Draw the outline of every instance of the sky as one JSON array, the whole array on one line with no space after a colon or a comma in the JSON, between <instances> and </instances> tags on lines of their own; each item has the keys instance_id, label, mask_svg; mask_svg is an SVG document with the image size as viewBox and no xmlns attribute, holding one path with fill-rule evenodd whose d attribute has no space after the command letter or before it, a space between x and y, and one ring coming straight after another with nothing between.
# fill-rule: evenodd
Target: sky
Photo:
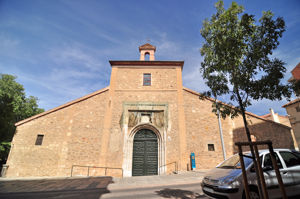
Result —
<instances>
[{"instance_id":1,"label":"sky","mask_svg":"<svg viewBox=\"0 0 300 199\"><path fill-rule=\"evenodd\" d=\"M181 60L185 62L183 72L183 86L199 92L208 91L199 71L200 65L203 58L200 54L200 49L205 42L199 33L204 19L209 18L216 12L214 5L216 0L155 0L151 1L129 0L39 0L0 0L0 73L9 74L17 76L17 81L24 86L26 94L38 97L38 103L41 108L48 110L103 88L109 86L111 68L108 60L139 60L139 54L138 47L148 42L156 46L156 60ZM280 45L274 52L273 56L283 60L286 64L287 71L283 80L285 83L291 76L291 71L300 61L300 0L242 0L236 2L244 7L246 13L254 14L257 21L261 16L263 11L271 10L277 16L283 17L286 23L286 30L280 40ZM258 101L252 101L252 105L246 109L256 114L261 115L269 113L269 108L273 108L278 114L286 115L286 110L281 106L287 103L287 100L275 101L262 100ZM229 7L232 1L224 1L225 8ZM229 102L224 98L219 98L225 102Z\"/></svg>"}]
</instances>

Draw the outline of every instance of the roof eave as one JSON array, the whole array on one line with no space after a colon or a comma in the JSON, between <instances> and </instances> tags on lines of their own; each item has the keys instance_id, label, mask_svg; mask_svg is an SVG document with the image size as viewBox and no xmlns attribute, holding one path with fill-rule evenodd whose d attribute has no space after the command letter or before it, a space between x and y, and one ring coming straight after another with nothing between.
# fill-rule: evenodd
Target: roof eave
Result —
<instances>
[{"instance_id":1,"label":"roof eave","mask_svg":"<svg viewBox=\"0 0 300 199\"><path fill-rule=\"evenodd\" d=\"M300 102L300 98L298 98L282 106L284 108L285 108L298 102Z\"/></svg>"},{"instance_id":2,"label":"roof eave","mask_svg":"<svg viewBox=\"0 0 300 199\"><path fill-rule=\"evenodd\" d=\"M174 66L178 66L182 68L184 64L184 61L149 61L131 60L109 60L109 62L111 65L111 67L116 66Z\"/></svg>"}]
</instances>

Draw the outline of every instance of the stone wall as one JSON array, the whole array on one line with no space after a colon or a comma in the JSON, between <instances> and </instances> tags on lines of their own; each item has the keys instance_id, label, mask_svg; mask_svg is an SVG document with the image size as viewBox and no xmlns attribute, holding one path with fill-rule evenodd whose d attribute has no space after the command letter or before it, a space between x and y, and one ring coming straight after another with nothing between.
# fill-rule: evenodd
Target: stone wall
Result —
<instances>
[{"instance_id":1,"label":"stone wall","mask_svg":"<svg viewBox=\"0 0 300 199\"><path fill-rule=\"evenodd\" d=\"M186 124L187 132L187 148L188 154L194 151L196 162L196 169L206 169L211 168L215 166L223 160L223 154L220 136L217 116L212 112L212 102L208 100L200 100L198 95L192 91L185 89L184 95ZM231 137L229 133L231 127L227 120L222 120L223 134L226 151L227 155L231 155L232 151L230 150L232 143ZM208 144L213 144L215 151L209 151L208 149Z\"/></svg>"},{"instance_id":2,"label":"stone wall","mask_svg":"<svg viewBox=\"0 0 300 199\"><path fill-rule=\"evenodd\" d=\"M298 146L298 149L300 149L300 102L299 98L298 98L295 103L290 104L290 103L286 106L287 105L283 106L286 108L287 114L288 112L290 122L294 132L295 138L297 142Z\"/></svg>"},{"instance_id":3,"label":"stone wall","mask_svg":"<svg viewBox=\"0 0 300 199\"><path fill-rule=\"evenodd\" d=\"M112 81L116 80L116 84L115 88L117 91L120 90L124 91L137 90L143 90L145 93L149 90L154 90L159 91L157 90L173 89L177 89L177 76L176 72L175 67L167 67L161 66L157 68L141 66L139 67L137 66L133 68L129 67L125 68L121 68L121 67L117 69L116 79L110 80ZM145 73L150 73L151 75L151 86L143 86L143 74ZM147 100L150 101L152 100Z\"/></svg>"},{"instance_id":4,"label":"stone wall","mask_svg":"<svg viewBox=\"0 0 300 199\"><path fill-rule=\"evenodd\" d=\"M186 118L187 138L188 142L187 147L189 153L194 152L196 157L196 164L197 168L202 169L212 168L218 164L223 160L223 156L220 136L217 116L212 112L212 102L208 100L200 100L197 93L188 89L184 89L185 113ZM250 131L257 141L268 140L272 140L274 148L294 148L293 138L289 127L275 122L260 118L260 117L253 114L247 114L247 119ZM237 152L237 147L233 144L236 142L247 141L242 116L233 119L227 118L225 120L221 119L224 143L227 157ZM208 151L208 144L214 144L215 151ZM242 150L249 151L249 147ZM267 147L258 147L262 149Z\"/></svg>"},{"instance_id":5,"label":"stone wall","mask_svg":"<svg viewBox=\"0 0 300 199\"><path fill-rule=\"evenodd\" d=\"M180 171L190 170L190 153L194 152L196 156L196 165L198 169L206 169L214 167L223 160L223 156L217 116L212 111L212 100L200 100L198 93L182 87L181 66L150 66L116 67L112 68L110 87L96 92L57 108L25 120L18 123L7 165L8 163L7 177L52 176L70 176L72 165L87 166L97 166L89 169L89 176L105 175L105 169L96 167L122 168L125 176L131 176L132 164L132 144L135 132L141 128L150 128L158 137L159 155L159 174L175 172L175 162ZM269 139L274 142L274 147L293 148L293 142L289 127L266 120L249 113L247 117L251 133L259 140ZM221 120L227 157L236 152L234 142L246 140L242 118ZM86 176L89 168L75 166L72 174ZM151 73L151 86L143 86L143 73ZM123 171L119 169L108 169L106 175L121 176ZM43 145L34 145L38 134L44 135ZM215 149L209 151L209 145ZM142 113L149 116L143 117Z\"/></svg>"},{"instance_id":6,"label":"stone wall","mask_svg":"<svg viewBox=\"0 0 300 199\"><path fill-rule=\"evenodd\" d=\"M291 132L291 128L282 124L277 123L272 121L266 120L260 118L255 116L247 115L247 121L249 125L249 129L252 136L254 138L258 141L271 140L274 148L287 148L294 149L294 143L293 138ZM245 133L243 121L241 116L237 118L236 117L233 121L232 120L234 129L233 132L233 142L242 141L246 141L246 133ZM237 152L237 147L233 146L232 147L233 152ZM266 146L261 146L260 149L264 149L268 147ZM249 147L242 150L248 150L249 152Z\"/></svg>"},{"instance_id":7,"label":"stone wall","mask_svg":"<svg viewBox=\"0 0 300 199\"><path fill-rule=\"evenodd\" d=\"M70 176L72 165L80 165L84 166L91 165L97 166L102 164L99 158L101 133L103 124L103 119L107 102L107 90L98 94L83 100L73 103L69 106L63 107L55 111L49 113L37 118L17 126L16 133L13 139L12 146L7 163L9 167L5 176L9 177L50 176ZM88 168L75 169L74 175L86 175ZM43 141L42 145L35 145L36 139L38 134L44 135Z\"/></svg>"},{"instance_id":8,"label":"stone wall","mask_svg":"<svg viewBox=\"0 0 300 199\"><path fill-rule=\"evenodd\" d=\"M179 141L180 143L178 132L178 108L177 103L178 99L177 86L177 73L174 67L165 67L158 68L149 68L149 67L133 69L127 68L118 68L116 74L115 81L116 81L114 94L113 95L112 121L111 130L114 135L114 138L118 139L114 145L110 144L108 154L111 155L118 160L116 166L121 166L123 160L123 167L125 172L130 172L131 166L131 157L132 149L127 146L125 142L133 142L129 139L132 131L135 127L143 123L136 123L135 126L128 126L128 111L142 111L155 114L153 111L163 111L163 116L166 120L164 125L160 127L155 122L151 123L161 134L161 142L165 147L165 152L161 158L160 167L172 162L179 162ZM151 73L151 86L143 86L143 73ZM174 166L173 164L166 167L166 172L174 171ZM117 148L113 147L116 145L120 146ZM122 153L125 155L120 156Z\"/></svg>"}]
</instances>

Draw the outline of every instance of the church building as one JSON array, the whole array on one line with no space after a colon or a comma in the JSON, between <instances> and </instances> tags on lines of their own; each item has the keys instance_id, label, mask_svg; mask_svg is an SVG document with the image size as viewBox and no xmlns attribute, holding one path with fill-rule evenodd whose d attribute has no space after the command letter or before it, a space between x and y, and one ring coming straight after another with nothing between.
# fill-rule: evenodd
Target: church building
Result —
<instances>
[{"instance_id":1,"label":"church building","mask_svg":"<svg viewBox=\"0 0 300 199\"><path fill-rule=\"evenodd\" d=\"M139 47L140 60L128 61L129 60L110 61L111 71L110 86L55 108L16 123L16 129L7 163L6 177L75 176L101 176L105 175L121 177L170 174L191 169L191 153L195 154L196 169L208 169L214 167L223 160L223 150L227 157L237 152L234 142L246 140L242 117L221 119L221 125L224 143L224 150L222 146L218 118L212 111L213 98L199 99L199 93L183 86L182 79L183 61L155 61L156 47L147 43ZM294 144L289 127L247 112L247 119L253 139L258 140L272 140L274 148L294 148Z\"/></svg>"}]
</instances>

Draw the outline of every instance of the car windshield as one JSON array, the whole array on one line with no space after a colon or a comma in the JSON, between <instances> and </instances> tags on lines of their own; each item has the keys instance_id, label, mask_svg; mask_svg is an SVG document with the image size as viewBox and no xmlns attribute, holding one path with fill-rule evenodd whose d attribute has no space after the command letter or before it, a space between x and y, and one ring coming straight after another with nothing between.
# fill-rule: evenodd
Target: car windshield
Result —
<instances>
[{"instance_id":1,"label":"car windshield","mask_svg":"<svg viewBox=\"0 0 300 199\"><path fill-rule=\"evenodd\" d=\"M241 169L239 158L239 155L237 154L227 159L219 165L218 164L217 168L228 169ZM244 155L243 159L244 159L245 168L246 168L252 163L252 159L249 157L245 157Z\"/></svg>"}]
</instances>

